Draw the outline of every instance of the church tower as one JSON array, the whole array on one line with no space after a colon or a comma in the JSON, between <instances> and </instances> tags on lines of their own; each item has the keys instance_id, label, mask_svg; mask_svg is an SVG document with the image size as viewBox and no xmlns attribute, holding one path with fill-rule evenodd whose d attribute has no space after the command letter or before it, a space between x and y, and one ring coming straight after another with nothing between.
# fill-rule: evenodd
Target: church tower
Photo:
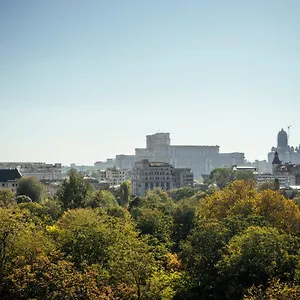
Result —
<instances>
[{"instance_id":1,"label":"church tower","mask_svg":"<svg viewBox=\"0 0 300 300\"><path fill-rule=\"evenodd\" d=\"M276 173L278 169L278 168L282 163L279 158L278 152L276 150L273 161L272 162L272 166L273 174L277 174Z\"/></svg>"}]
</instances>

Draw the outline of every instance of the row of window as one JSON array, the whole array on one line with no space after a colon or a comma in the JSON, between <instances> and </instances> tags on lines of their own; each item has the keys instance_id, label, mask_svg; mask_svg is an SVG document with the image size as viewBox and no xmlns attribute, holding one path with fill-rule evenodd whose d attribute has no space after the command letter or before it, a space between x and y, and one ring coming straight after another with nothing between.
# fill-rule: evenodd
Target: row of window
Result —
<instances>
[{"instance_id":1,"label":"row of window","mask_svg":"<svg viewBox=\"0 0 300 300\"><path fill-rule=\"evenodd\" d=\"M17 187L18 186L17 182L15 185L13 182L12 187ZM3 182L2 187L5 187L5 183L4 184Z\"/></svg>"}]
</instances>

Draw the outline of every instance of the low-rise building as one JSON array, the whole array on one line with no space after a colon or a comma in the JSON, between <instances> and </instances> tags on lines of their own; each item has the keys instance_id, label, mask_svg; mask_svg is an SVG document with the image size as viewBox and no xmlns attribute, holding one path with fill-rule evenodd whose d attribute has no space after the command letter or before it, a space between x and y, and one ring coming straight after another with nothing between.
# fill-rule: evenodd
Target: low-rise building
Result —
<instances>
[{"instance_id":1,"label":"low-rise building","mask_svg":"<svg viewBox=\"0 0 300 300\"><path fill-rule=\"evenodd\" d=\"M16 192L18 187L18 182L19 180L22 176L19 171L18 169L0 169L0 188L6 188Z\"/></svg>"}]
</instances>

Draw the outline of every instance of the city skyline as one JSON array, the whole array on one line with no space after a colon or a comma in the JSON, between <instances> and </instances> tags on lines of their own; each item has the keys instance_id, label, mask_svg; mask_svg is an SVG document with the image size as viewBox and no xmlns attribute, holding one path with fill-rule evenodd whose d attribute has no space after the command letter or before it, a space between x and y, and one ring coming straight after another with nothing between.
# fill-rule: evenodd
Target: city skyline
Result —
<instances>
[{"instance_id":1,"label":"city skyline","mask_svg":"<svg viewBox=\"0 0 300 300\"><path fill-rule=\"evenodd\" d=\"M298 17L300 1L260 1L256 0L248 3L237 1L152 1L148 3L141 1L69 1L5 0L0 2L0 86L2 143L0 153L1 161L40 161L85 164L90 164L120 154L134 154L134 148L145 147L145 135L159 131L171 132L172 144L220 145L220 152L244 152L247 160L265 159L276 141L278 131L292 124L290 144L297 147L300 142L298 112L300 108L300 57L300 21Z\"/></svg>"}]
</instances>

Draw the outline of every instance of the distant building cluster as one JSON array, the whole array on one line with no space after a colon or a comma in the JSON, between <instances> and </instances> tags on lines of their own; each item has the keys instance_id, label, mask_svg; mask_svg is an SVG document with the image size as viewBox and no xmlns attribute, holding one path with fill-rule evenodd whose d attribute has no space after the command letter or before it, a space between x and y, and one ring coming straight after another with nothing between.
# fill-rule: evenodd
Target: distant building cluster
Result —
<instances>
[{"instance_id":1,"label":"distant building cluster","mask_svg":"<svg viewBox=\"0 0 300 300\"><path fill-rule=\"evenodd\" d=\"M0 169L18 169L22 176L32 176L42 181L52 181L61 180L62 178L62 166L60 163L52 164L47 164L43 162L0 162Z\"/></svg>"},{"instance_id":2,"label":"distant building cluster","mask_svg":"<svg viewBox=\"0 0 300 300\"><path fill-rule=\"evenodd\" d=\"M271 151L268 155L268 165L271 166L271 172L261 172L257 177L257 183L260 184L266 182L272 182L276 179L278 179L281 188L285 188L292 187L290 188L300 189L300 146L295 148L288 145L288 136L287 132L282 129L277 136L277 147L272 147Z\"/></svg>"},{"instance_id":3,"label":"distant building cluster","mask_svg":"<svg viewBox=\"0 0 300 300\"><path fill-rule=\"evenodd\" d=\"M202 179L201 174L209 174L215 167L230 167L233 165L244 165L245 158L244 153L237 152L231 153L219 153L219 146L197 145L171 145L170 133L163 133L159 132L151 135L146 135L146 148L135 148L135 155L126 155L122 154L118 155L114 158L110 158L103 162L95 162L95 168L99 170L104 169L111 168L115 166L120 169L132 170L136 162L146 159L150 162L161 162L168 163L177 168L188 168L192 170L195 179Z\"/></svg>"},{"instance_id":4,"label":"distant building cluster","mask_svg":"<svg viewBox=\"0 0 300 300\"><path fill-rule=\"evenodd\" d=\"M5 187L13 190L17 189L19 178L23 176L34 176L45 184L49 194L54 195L69 170L73 168L78 170L93 184L96 189L117 186L126 180L132 180L132 194L136 196L144 196L147 190L159 187L166 190L194 185L194 179L200 180L209 175L213 169L221 167L230 167L236 170L250 170L255 174L258 184L273 181L278 178L281 187L292 186L300 186L300 146L295 148L289 145L287 132L282 129L277 135L277 148L273 147L268 156L268 160L250 162L246 162L244 153L239 152L225 153L220 153L218 145L172 145L169 133L160 132L146 136L146 148L135 148L135 154L131 155L120 154L113 158L109 158L105 161L95 162L94 166L77 166L73 164L69 167L62 167L61 163L49 164L42 162L0 162L0 187Z\"/></svg>"},{"instance_id":5,"label":"distant building cluster","mask_svg":"<svg viewBox=\"0 0 300 300\"><path fill-rule=\"evenodd\" d=\"M280 158L283 163L289 163L300 164L300 145L297 147L290 146L288 143L288 135L286 131L282 129L278 134L277 137L277 147L272 147L271 151L268 155L268 163L272 163L274 156L275 152L277 152Z\"/></svg>"}]
</instances>

